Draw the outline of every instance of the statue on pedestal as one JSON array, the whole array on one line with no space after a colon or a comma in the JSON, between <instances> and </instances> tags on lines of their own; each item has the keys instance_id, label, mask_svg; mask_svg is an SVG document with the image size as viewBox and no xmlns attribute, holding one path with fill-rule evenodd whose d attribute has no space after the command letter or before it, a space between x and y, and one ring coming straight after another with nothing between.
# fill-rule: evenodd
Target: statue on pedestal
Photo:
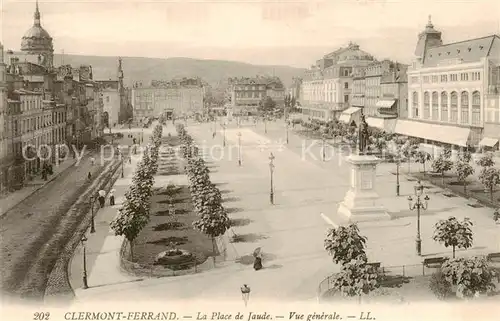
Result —
<instances>
[{"instance_id":1,"label":"statue on pedestal","mask_svg":"<svg viewBox=\"0 0 500 321\"><path fill-rule=\"evenodd\" d=\"M364 114L361 114L361 118L358 133L358 149L360 154L364 155L366 152L367 147L369 142L369 138L368 125L365 119L365 118Z\"/></svg>"}]
</instances>

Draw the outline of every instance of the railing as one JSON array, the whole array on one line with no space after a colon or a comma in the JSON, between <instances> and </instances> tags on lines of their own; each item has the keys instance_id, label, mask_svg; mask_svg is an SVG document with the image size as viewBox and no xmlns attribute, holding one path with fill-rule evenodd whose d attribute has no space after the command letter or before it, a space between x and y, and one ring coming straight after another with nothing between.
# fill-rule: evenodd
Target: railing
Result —
<instances>
[{"instance_id":1,"label":"railing","mask_svg":"<svg viewBox=\"0 0 500 321\"><path fill-rule=\"evenodd\" d=\"M432 273L437 271L440 267L429 267L423 264L408 265L392 266L383 266L378 269L380 275L385 276L390 276L411 277L431 275ZM322 297L329 291L334 287L332 286L336 272L324 279L319 283L317 293L317 297L318 301L321 301Z\"/></svg>"}]
</instances>

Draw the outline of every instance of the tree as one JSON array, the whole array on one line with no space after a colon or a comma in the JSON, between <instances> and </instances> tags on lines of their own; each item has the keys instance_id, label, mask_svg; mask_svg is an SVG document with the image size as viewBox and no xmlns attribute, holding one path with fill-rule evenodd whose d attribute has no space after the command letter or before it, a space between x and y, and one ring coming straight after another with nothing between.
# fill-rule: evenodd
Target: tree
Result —
<instances>
[{"instance_id":1,"label":"tree","mask_svg":"<svg viewBox=\"0 0 500 321\"><path fill-rule=\"evenodd\" d=\"M455 164L455 170L457 174L457 177L458 181L462 183L464 188L464 193L467 193L466 187L467 185L467 181L466 183L467 178L475 172L474 168L467 162L463 159L459 159Z\"/></svg>"},{"instance_id":2,"label":"tree","mask_svg":"<svg viewBox=\"0 0 500 321\"><path fill-rule=\"evenodd\" d=\"M144 203L140 200L140 196L136 194L132 191L127 191L125 195L125 200L116 218L110 223L110 227L114 230L116 236L124 236L129 243L131 251L131 256L132 262L134 257L133 251L134 241L140 232L149 222L149 209L144 207Z\"/></svg>"},{"instance_id":3,"label":"tree","mask_svg":"<svg viewBox=\"0 0 500 321\"><path fill-rule=\"evenodd\" d=\"M440 173L441 175L442 181L443 186L444 184L444 173L452 169L453 165L453 162L448 158L452 156L444 152L439 155L439 157L433 160L432 167L434 171Z\"/></svg>"},{"instance_id":4,"label":"tree","mask_svg":"<svg viewBox=\"0 0 500 321\"><path fill-rule=\"evenodd\" d=\"M259 110L265 114L267 114L274 110L276 106L276 102L269 96L265 96L259 103Z\"/></svg>"},{"instance_id":5,"label":"tree","mask_svg":"<svg viewBox=\"0 0 500 321\"><path fill-rule=\"evenodd\" d=\"M418 150L419 145L417 140L413 139L408 139L406 141L402 147L402 152L403 156L407 159L408 165L408 172L412 171L411 170L410 165L411 167L411 162L412 158L414 158Z\"/></svg>"},{"instance_id":6,"label":"tree","mask_svg":"<svg viewBox=\"0 0 500 321\"><path fill-rule=\"evenodd\" d=\"M494 211L493 216L493 218L495 222L499 223L500 219L500 208L498 208Z\"/></svg>"},{"instance_id":7,"label":"tree","mask_svg":"<svg viewBox=\"0 0 500 321\"><path fill-rule=\"evenodd\" d=\"M455 217L450 217L446 220L441 220L436 223L435 227L435 231L433 237L434 240L440 243L444 243L445 247L452 246L453 250L453 258L455 258L455 251L456 247L466 249L472 246L473 239L472 230L471 228L473 224L468 218L464 218L463 222L458 221Z\"/></svg>"},{"instance_id":8,"label":"tree","mask_svg":"<svg viewBox=\"0 0 500 321\"><path fill-rule=\"evenodd\" d=\"M296 99L295 97L292 97L290 103L291 107L295 112L295 109L297 104Z\"/></svg>"},{"instance_id":9,"label":"tree","mask_svg":"<svg viewBox=\"0 0 500 321\"><path fill-rule=\"evenodd\" d=\"M365 249L366 238L360 235L357 225L353 223L348 226L340 226L337 228L332 228L328 230L324 243L325 250L331 255L334 262L343 265L346 263L359 259L367 261Z\"/></svg>"},{"instance_id":10,"label":"tree","mask_svg":"<svg viewBox=\"0 0 500 321\"><path fill-rule=\"evenodd\" d=\"M494 280L496 273L489 265L487 261L484 257L474 257L472 258L458 258L445 261L441 267L441 271L448 282L453 285L457 286L456 291L457 297L464 298L474 298L478 294L489 294L494 292L496 288Z\"/></svg>"},{"instance_id":11,"label":"tree","mask_svg":"<svg viewBox=\"0 0 500 321\"><path fill-rule=\"evenodd\" d=\"M480 166L484 168L492 167L496 164L495 163L493 159L493 154L491 153L487 153L481 157L476 163Z\"/></svg>"},{"instance_id":12,"label":"tree","mask_svg":"<svg viewBox=\"0 0 500 321\"><path fill-rule=\"evenodd\" d=\"M493 202L493 193L495 188L499 183L500 185L500 169L499 169L492 167L483 167L479 176L480 181L484 185L485 189L489 191L490 195L490 198Z\"/></svg>"},{"instance_id":13,"label":"tree","mask_svg":"<svg viewBox=\"0 0 500 321\"><path fill-rule=\"evenodd\" d=\"M415 154L415 158L417 162L423 165L423 169L424 177L426 174L426 162L432 160L432 156L427 152L423 151L419 151Z\"/></svg>"},{"instance_id":14,"label":"tree","mask_svg":"<svg viewBox=\"0 0 500 321\"><path fill-rule=\"evenodd\" d=\"M224 209L221 207L218 211L214 211L210 213L205 213L197 220L192 223L194 228L211 237L213 246L214 257L215 257L216 247L214 238L224 234L231 226L230 221Z\"/></svg>"},{"instance_id":15,"label":"tree","mask_svg":"<svg viewBox=\"0 0 500 321\"><path fill-rule=\"evenodd\" d=\"M341 271L333 277L333 288L342 293L342 295L351 297L358 296L361 300L361 296L368 293L376 288L378 284L378 274L376 270L373 266L369 265L362 259L354 259L343 264Z\"/></svg>"}]
</instances>

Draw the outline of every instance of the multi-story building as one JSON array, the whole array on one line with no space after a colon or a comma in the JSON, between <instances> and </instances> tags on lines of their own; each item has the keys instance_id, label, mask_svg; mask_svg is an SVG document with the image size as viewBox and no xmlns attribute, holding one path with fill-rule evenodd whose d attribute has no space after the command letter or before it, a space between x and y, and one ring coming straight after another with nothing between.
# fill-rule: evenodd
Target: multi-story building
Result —
<instances>
[{"instance_id":1,"label":"multi-story building","mask_svg":"<svg viewBox=\"0 0 500 321\"><path fill-rule=\"evenodd\" d=\"M407 77L406 72L408 66L388 60L374 62L365 67L358 67L354 69L353 76L353 89L351 106L357 108L361 108L369 125L389 132L393 132L396 122L396 117L401 116L406 117L407 107Z\"/></svg>"},{"instance_id":2,"label":"multi-story building","mask_svg":"<svg viewBox=\"0 0 500 321\"><path fill-rule=\"evenodd\" d=\"M429 18L425 30L419 34L415 54L415 59L408 71L409 110L407 120L398 120L395 131L400 134L420 138L427 141L428 145L461 146L475 146L486 143L497 145L500 138L499 123L496 102L498 98L498 70L500 63L500 37L495 35L447 44L442 44L441 33L435 29ZM492 105L487 106L487 102Z\"/></svg>"},{"instance_id":3,"label":"multi-story building","mask_svg":"<svg viewBox=\"0 0 500 321\"><path fill-rule=\"evenodd\" d=\"M277 108L284 108L285 88L281 80L277 77L272 77L258 76L254 77L230 78L228 81L229 85L227 89L229 103L230 113L234 115L243 114L256 114L260 103L264 98L269 97L275 101Z\"/></svg>"},{"instance_id":4,"label":"multi-story building","mask_svg":"<svg viewBox=\"0 0 500 321\"><path fill-rule=\"evenodd\" d=\"M288 89L287 95L288 94L291 100L293 98L296 100L294 101L299 101L300 99L300 95L302 83L302 78L298 77L293 77L291 86Z\"/></svg>"},{"instance_id":5,"label":"multi-story building","mask_svg":"<svg viewBox=\"0 0 500 321\"><path fill-rule=\"evenodd\" d=\"M337 119L348 122L352 121L356 114L359 115L360 108L351 107L351 101L353 81L353 71L356 67L365 66L373 62L374 60L373 56L359 49L358 44L350 43L346 48L340 48L318 60L304 75L302 83L302 90L300 100L303 117L310 119L316 119L327 121Z\"/></svg>"},{"instance_id":6,"label":"multi-story building","mask_svg":"<svg viewBox=\"0 0 500 321\"><path fill-rule=\"evenodd\" d=\"M149 117L158 117L164 113L168 119L175 117L181 117L200 113L203 113L203 107L204 91L201 79L197 78L185 78L181 79L176 79L169 81L152 81L150 86L143 86L142 83L136 83L132 89L132 102L134 119L138 120Z\"/></svg>"},{"instance_id":7,"label":"multi-story building","mask_svg":"<svg viewBox=\"0 0 500 321\"><path fill-rule=\"evenodd\" d=\"M9 151L10 143L10 135L9 131L10 125L10 118L8 113L7 92L6 64L4 62L4 49L2 44L0 42L0 193L4 191L8 186L8 169L13 159L12 155Z\"/></svg>"}]
</instances>

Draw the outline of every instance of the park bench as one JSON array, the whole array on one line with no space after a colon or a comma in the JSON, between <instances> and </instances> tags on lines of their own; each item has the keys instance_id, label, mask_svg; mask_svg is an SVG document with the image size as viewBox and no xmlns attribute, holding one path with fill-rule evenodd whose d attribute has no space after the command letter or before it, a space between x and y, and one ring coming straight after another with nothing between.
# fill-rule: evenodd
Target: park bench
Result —
<instances>
[{"instance_id":1,"label":"park bench","mask_svg":"<svg viewBox=\"0 0 500 321\"><path fill-rule=\"evenodd\" d=\"M431 258L428 258L424 259L423 264L424 266L429 267L435 267L437 264L440 268L441 264L447 259L444 257L435 257Z\"/></svg>"},{"instance_id":2,"label":"park bench","mask_svg":"<svg viewBox=\"0 0 500 321\"><path fill-rule=\"evenodd\" d=\"M490 261L494 261L494 259L500 259L500 252L495 252L497 253L489 253L487 256L487 260Z\"/></svg>"}]
</instances>

